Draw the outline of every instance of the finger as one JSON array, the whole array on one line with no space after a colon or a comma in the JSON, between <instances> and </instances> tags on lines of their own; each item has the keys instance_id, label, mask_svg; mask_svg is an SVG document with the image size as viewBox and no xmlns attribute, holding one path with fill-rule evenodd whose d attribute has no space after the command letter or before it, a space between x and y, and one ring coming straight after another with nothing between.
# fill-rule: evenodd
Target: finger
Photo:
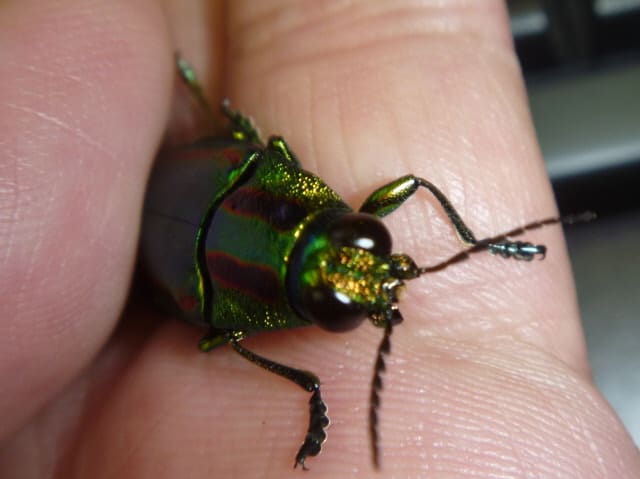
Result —
<instances>
[{"instance_id":1,"label":"finger","mask_svg":"<svg viewBox=\"0 0 640 479\"><path fill-rule=\"evenodd\" d=\"M529 120L520 73L512 49L504 11L499 2L484 2L476 6L409 7L398 4L357 5L344 10L295 8L274 2L263 11L239 6L231 10L233 35L230 42L229 92L241 109L250 109L263 131L284 134L307 168L317 173L356 206L375 187L409 172L427 178L441 188L481 238L555 213L554 201ZM403 307L409 317L428 307L433 318L428 327L446 335L451 330L450 317L460 318L453 333L478 334L489 322L494 330L519 332L580 370L587 366L563 243L557 229L535 236L550 245L550 261L542 265L508 265L493 258L475 259L468 265L410 285L411 297ZM388 219L397 246L423 264L436 262L460 250L443 211L423 193ZM506 323L517 312L518 324ZM258 21L260 12L273 21ZM462 281L459 270L466 270L468 278ZM459 287L472 292L462 297Z\"/></svg>"},{"instance_id":2,"label":"finger","mask_svg":"<svg viewBox=\"0 0 640 479\"><path fill-rule=\"evenodd\" d=\"M2 256L0 283L0 377L2 381L0 436L6 436L57 392L95 355L114 325L124 302L135 253L145 175L164 126L171 78L170 51L162 19L152 2L85 2L68 0L45 6L39 1L3 2L0 18L0 34L3 47L0 129L2 136L0 249Z\"/></svg>"},{"instance_id":3,"label":"finger","mask_svg":"<svg viewBox=\"0 0 640 479\"><path fill-rule=\"evenodd\" d=\"M492 19L505 13L487 2L476 9L443 4L431 9L397 10L398 4L363 3L346 9L262 2L243 5L233 2L227 19L229 51L225 93L239 109L253 116L264 132L280 133L290 140L306 167L318 173L355 205L374 187L409 171L431 178L449 192L464 216L477 217L489 229L552 206L524 106L518 71L510 50L506 26ZM545 443L563 443L541 467L550 467L572 448L557 427L548 435L531 424L549 425L548 416L561 423L573 393L592 402L591 416L605 408L587 384L548 357L566 357L566 362L584 366L575 315L555 316L561 331L556 344L548 333L532 335L534 346L515 354L531 324L534 313L516 314L519 304L501 300L499 319L527 317L508 337L484 293L466 298L458 292L481 286L494 269L476 266L458 273L423 279L440 296L426 303L415 293L402 302L407 323L394 334L394 354L383 401L382 421L384 474L419 475L429 469L456 476L473 466L478 475L495 475L509 467L545 472L534 463L516 458L527 451L529 431L536 433L535 450L542 456ZM95 422L93 432L83 444L88 456L116 469L134 466L137 477L175 473L283 477L290 467L308 419L308 395L295 386L244 361L228 348L221 348L204 357L194 347L198 334L178 324L161 329L119 382L116 395ZM366 327L342 337L312 328L261 335L246 341L246 346L268 357L319 374L333 421L322 458L308 461L317 476L371 475L366 431L368 386L378 332ZM446 246L447 224L432 204L427 209L417 205L393 224L394 235L408 247L435 253ZM534 397L531 377L545 384L559 378L580 385L562 398L562 408L537 408L537 418L528 417L527 394L549 404L553 391ZM543 190L537 201L531 198L529 180L515 193L503 176L512 177L494 164L496 155L514 156L515 148L525 157L523 173ZM544 361L521 372L517 359L530 357L538 345ZM99 438L120 437L117 454L106 459ZM605 421L585 428L584 439L599 427L618 433L615 422L605 414ZM474 341L483 319L488 320L484 341ZM509 293L514 301L520 293L543 295L517 287ZM498 349L512 339L518 339L505 356ZM549 377L535 376L544 365L553 366ZM495 122L509 132L509 139L496 135ZM580 470L591 471L594 458L589 455ZM475 175L488 173L490 189ZM498 299L511 286L498 283ZM469 275L474 279L455 290L454 286ZM515 282L526 281L527 269L522 269ZM489 94L499 97L499 106L491 106ZM477 196L491 198L479 208ZM490 212L501 207L499 222ZM124 418L132 420L126 429L120 428ZM497 451L507 459L491 461ZM507 173L516 167L508 161L504 168ZM131 418L131 411L145 411Z\"/></svg>"},{"instance_id":4,"label":"finger","mask_svg":"<svg viewBox=\"0 0 640 479\"><path fill-rule=\"evenodd\" d=\"M316 172L355 205L374 187L408 172L425 176L441 187L480 236L491 235L525 222L555 214L555 207L528 115L522 80L512 48L503 3L494 2L458 5L446 2L433 7L375 3L323 8L272 2L260 9L235 3L230 12L230 60L227 89L237 107L253 116L264 132L278 132L287 138L307 168ZM591 405L578 420L598 416L598 421L591 421L578 442L586 446L591 435L604 428L623 440L627 439L613 415L600 413L607 407L588 382L586 357L561 232L547 229L538 236L554 252L544 264L500 264L496 258L483 258L436 276L415 281L402 305L406 331L395 334L395 349L414 359L388 402L396 402L395 410L386 412L387 440L394 472L401 463L413 471L421 465L403 458L437 453L437 420L444 424L439 437L461 430L453 447L443 447L450 459L425 461L461 474L470 445L463 433L465 423L489 410L505 411L516 404L516 417L498 413L478 422L478 427L490 430L492 417L511 434L514 425L527 420L532 397L549 405L538 410L537 420L548 414L562 424L530 443L540 451L548 441L562 441L568 424L560 419L571 411L572 401L558 391L573 382L572 392ZM367 436L354 432L366 422L367 376L360 374L375 338L360 331L343 340L307 332L252 342L261 352L314 371L326 382L345 381L331 402L331 392L325 393L334 422L329 435L345 434L347 448L334 450L330 439L324 451L332 451L333 463L320 465L326 471L352 463L366 468ZM452 236L443 213L428 203L408 207L389 222L399 246L424 251L424 262L449 244L443 238ZM486 396L476 407L460 408L460 424L442 418L457 417L454 408L444 407L442 415L430 413L422 388L436 392L439 383L451 386L439 396L440 404L450 404L467 377L473 378L459 402L472 403L478 393ZM563 456L585 473L597 465L597 457L574 454L569 440L541 468ZM483 352L499 354L481 367L445 366L467 350L468 341L482 364ZM615 444L604 440L597 444L615 472ZM561 386L545 392L535 374L547 367L546 381L557 377ZM499 394L518 378L519 366L530 382L512 394ZM540 423L514 436L527 445L529 431L537 434ZM479 458L478 472L491 473L494 466ZM407 444L406 431L417 427L418 441ZM501 377L491 381L491 369L501 363ZM452 382L445 382L447 371L459 374ZM548 401L555 392L562 398L557 405ZM479 434L480 440L493 441L489 434ZM633 450L627 446L625 458L632 458ZM495 466L505 468L510 459ZM337 358L338 367L326 358ZM495 447L509 447L507 440ZM402 403L405 396L414 402Z\"/></svg>"}]
</instances>

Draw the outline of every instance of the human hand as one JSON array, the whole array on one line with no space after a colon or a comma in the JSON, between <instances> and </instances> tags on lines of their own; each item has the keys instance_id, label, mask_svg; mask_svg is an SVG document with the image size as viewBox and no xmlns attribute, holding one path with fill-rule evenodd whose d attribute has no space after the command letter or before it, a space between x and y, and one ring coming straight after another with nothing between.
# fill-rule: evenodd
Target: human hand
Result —
<instances>
[{"instance_id":1,"label":"human hand","mask_svg":"<svg viewBox=\"0 0 640 479\"><path fill-rule=\"evenodd\" d=\"M0 7L1 78L0 249L1 253L0 376L4 384L0 402L0 469L5 477L298 477L291 464L307 425L307 394L241 359L228 347L203 355L195 347L202 332L177 321L162 321L138 306L129 307L115 330L129 288L146 179L170 112L173 50L179 49L205 81L210 99L230 97L235 108L251 115L264 134L283 134L308 170L315 172L354 206L376 187L407 172L425 177L443 189L478 236L491 235L556 211L528 113L503 3L321 2L189 2L75 2L69 0L46 6L36 1L8 2ZM405 322L395 329L380 413L382 477L639 477L639 452L591 381L561 230L548 227L532 237L550 248L546 261L523 264L480 255L467 262L410 283L401 304ZM366 415L372 364L381 331L367 326L341 336L310 328L258 335L245 343L261 355L319 374L332 421L322 455L307 461L315 477L372 477ZM444 216L427 195L420 194L386 220L399 250L410 254L421 264L432 264L460 249Z\"/></svg>"}]
</instances>

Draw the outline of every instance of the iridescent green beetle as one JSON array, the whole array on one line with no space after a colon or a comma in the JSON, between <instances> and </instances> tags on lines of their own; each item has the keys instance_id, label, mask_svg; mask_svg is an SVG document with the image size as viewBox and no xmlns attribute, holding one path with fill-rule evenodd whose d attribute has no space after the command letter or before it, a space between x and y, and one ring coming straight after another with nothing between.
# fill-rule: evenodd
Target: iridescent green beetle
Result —
<instances>
[{"instance_id":1,"label":"iridescent green beetle","mask_svg":"<svg viewBox=\"0 0 640 479\"><path fill-rule=\"evenodd\" d=\"M485 250L503 257L527 261L546 252L545 246L506 240L510 236L560 220L553 218L536 222L501 235L478 241L440 190L426 180L408 174L372 192L356 213L318 177L300 168L299 162L281 137L271 137L264 145L250 121L224 104L222 110L232 126L229 138L206 138L159 156L150 180L145 208L140 257L165 308L188 321L208 328L208 334L200 341L200 349L206 352L226 343L251 362L288 379L312 393L310 401L310 421L306 437L295 458L295 465L305 466L305 458L319 454L329 421L320 391L320 381L314 374L282 365L250 352L239 343L245 336L263 331L317 325L332 332L354 330L366 317L385 332L379 348L372 385L370 411L370 428L374 466L379 466L377 412L385 354L389 353L391 328L403 320L398 308L398 292L405 281L466 259L472 253ZM391 236L380 219L397 209L421 187L427 189L441 205L466 249L444 262L430 267L418 267L408 255L391 253ZM178 58L178 71L200 104L213 116L190 66Z\"/></svg>"}]
</instances>

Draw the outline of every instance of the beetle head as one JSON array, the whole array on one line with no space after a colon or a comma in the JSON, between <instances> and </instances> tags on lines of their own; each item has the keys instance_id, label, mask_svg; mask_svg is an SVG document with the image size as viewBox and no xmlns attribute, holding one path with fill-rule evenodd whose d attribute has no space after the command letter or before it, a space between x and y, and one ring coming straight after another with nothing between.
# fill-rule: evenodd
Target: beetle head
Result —
<instances>
[{"instance_id":1,"label":"beetle head","mask_svg":"<svg viewBox=\"0 0 640 479\"><path fill-rule=\"evenodd\" d=\"M397 304L399 291L404 284L403 280L418 277L419 269L407 255L391 255L391 237L387 229L377 217L370 214L339 211L339 213L318 218L307 227L293 256L288 283L294 306L303 317L327 330L336 332L354 329L367 317L377 326L383 327L387 324L398 324L402 319Z\"/></svg>"}]
</instances>

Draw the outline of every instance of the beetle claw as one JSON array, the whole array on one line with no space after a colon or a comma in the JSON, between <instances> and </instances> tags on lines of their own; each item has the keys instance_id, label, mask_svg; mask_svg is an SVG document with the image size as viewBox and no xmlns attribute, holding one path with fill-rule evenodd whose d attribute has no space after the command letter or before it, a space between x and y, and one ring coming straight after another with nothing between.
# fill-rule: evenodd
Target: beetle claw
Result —
<instances>
[{"instance_id":1,"label":"beetle claw","mask_svg":"<svg viewBox=\"0 0 640 479\"><path fill-rule=\"evenodd\" d=\"M309 402L310 408L310 419L308 431L304 441L299 450L296 456L294 467L295 469L299 463L303 470L309 470L305 465L305 459L309 456L314 456L320 453L322 445L326 439L327 435L324 429L328 426L330 422L326 413L328 408L321 397L319 388L314 390Z\"/></svg>"}]
</instances>

